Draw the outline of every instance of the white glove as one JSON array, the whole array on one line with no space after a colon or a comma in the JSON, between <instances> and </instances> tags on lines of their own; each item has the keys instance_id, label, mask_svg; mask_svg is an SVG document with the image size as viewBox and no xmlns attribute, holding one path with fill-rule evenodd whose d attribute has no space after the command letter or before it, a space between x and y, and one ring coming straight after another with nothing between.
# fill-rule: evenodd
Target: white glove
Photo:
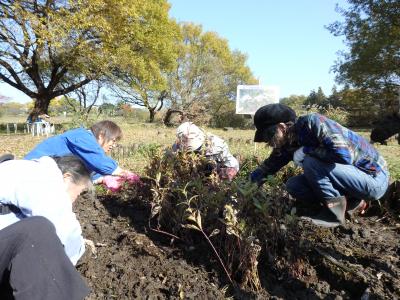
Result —
<instances>
[{"instance_id":1,"label":"white glove","mask_svg":"<svg viewBox=\"0 0 400 300\"><path fill-rule=\"evenodd\" d=\"M303 151L303 147L301 147L295 151L293 157L294 164L299 167L302 167L303 165L303 161L305 157L305 153Z\"/></svg>"}]
</instances>

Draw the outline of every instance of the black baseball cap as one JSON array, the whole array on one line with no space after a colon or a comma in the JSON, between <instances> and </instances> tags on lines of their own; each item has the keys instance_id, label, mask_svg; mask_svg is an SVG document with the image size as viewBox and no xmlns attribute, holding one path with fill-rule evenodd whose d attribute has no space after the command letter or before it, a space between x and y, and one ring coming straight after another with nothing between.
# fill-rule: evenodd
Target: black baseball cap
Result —
<instances>
[{"instance_id":1,"label":"black baseball cap","mask_svg":"<svg viewBox=\"0 0 400 300\"><path fill-rule=\"evenodd\" d=\"M254 142L267 142L275 135L276 125L280 123L295 122L296 118L296 114L294 110L287 106L282 104L269 104L259 108L256 112L254 116L254 124L256 128L256 134L255 132Z\"/></svg>"}]
</instances>

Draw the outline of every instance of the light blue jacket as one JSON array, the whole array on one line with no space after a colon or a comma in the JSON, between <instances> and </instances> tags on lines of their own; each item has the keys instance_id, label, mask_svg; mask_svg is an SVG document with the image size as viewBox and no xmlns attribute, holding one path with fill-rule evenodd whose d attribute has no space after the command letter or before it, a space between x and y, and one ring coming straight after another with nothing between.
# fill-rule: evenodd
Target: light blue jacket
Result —
<instances>
[{"instance_id":1,"label":"light blue jacket","mask_svg":"<svg viewBox=\"0 0 400 300\"><path fill-rule=\"evenodd\" d=\"M53 159L49 157L43 157L38 160L29 161L27 160L12 160L4 162L0 164L0 204L12 204L20 209L21 213L9 213L4 215L0 215L0 230L24 218L35 216L41 216L47 218L55 227L57 235L64 246L66 254L74 265L75 265L84 252L85 248L80 224L72 210L72 200L67 192L62 173Z\"/></svg>"}]
</instances>

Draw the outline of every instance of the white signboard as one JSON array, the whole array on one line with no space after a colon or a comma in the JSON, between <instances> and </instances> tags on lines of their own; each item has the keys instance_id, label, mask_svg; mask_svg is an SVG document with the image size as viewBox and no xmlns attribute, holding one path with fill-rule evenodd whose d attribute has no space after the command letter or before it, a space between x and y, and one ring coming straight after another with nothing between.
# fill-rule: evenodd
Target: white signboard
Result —
<instances>
[{"instance_id":1,"label":"white signboard","mask_svg":"<svg viewBox=\"0 0 400 300\"><path fill-rule=\"evenodd\" d=\"M271 86L251 85L238 85L237 88L236 111L236 114L247 114L254 115L257 109L267 104L279 103L279 88Z\"/></svg>"}]
</instances>

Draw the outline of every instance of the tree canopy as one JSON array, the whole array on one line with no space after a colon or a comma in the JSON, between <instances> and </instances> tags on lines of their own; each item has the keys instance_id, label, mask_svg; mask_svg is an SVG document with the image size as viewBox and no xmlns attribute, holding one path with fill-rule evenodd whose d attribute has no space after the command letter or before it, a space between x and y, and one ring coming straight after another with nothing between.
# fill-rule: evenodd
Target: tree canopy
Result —
<instances>
[{"instance_id":1,"label":"tree canopy","mask_svg":"<svg viewBox=\"0 0 400 300\"><path fill-rule=\"evenodd\" d=\"M24 0L0 0L0 79L23 92L35 100L34 113L46 113L51 99L71 92L93 80L123 70L128 70L144 79L159 77L162 70L171 66L175 61L173 37L176 33L176 25L168 16L169 4L163 0L75 0L71 1L47 0L28 1Z\"/></svg>"},{"instance_id":2,"label":"tree canopy","mask_svg":"<svg viewBox=\"0 0 400 300\"><path fill-rule=\"evenodd\" d=\"M227 101L236 99L236 90L238 84L254 84L256 81L252 74L250 69L246 64L247 56L238 51L232 51L229 47L227 40L223 39L214 32L203 32L202 26L191 23L181 23L181 29L182 39L179 51L176 68L167 74L168 81L169 85L168 90L170 105L171 108L191 112L195 114L205 114L206 111L208 115L217 114L224 107L228 106Z\"/></svg>"},{"instance_id":3,"label":"tree canopy","mask_svg":"<svg viewBox=\"0 0 400 300\"><path fill-rule=\"evenodd\" d=\"M385 102L380 104L381 107L390 107L395 103L396 91L400 86L400 2L397 0L348 0L349 6L347 9L338 9L344 18L344 22L336 22L327 27L335 36L344 36L349 52L342 51L334 69L337 73L337 79L339 83L351 85L354 87L364 89L375 95L376 101Z\"/></svg>"},{"instance_id":4,"label":"tree canopy","mask_svg":"<svg viewBox=\"0 0 400 300\"><path fill-rule=\"evenodd\" d=\"M150 112L150 121L152 122L156 113L165 107L175 110L182 111L191 115L205 116L209 119L226 107L233 108L228 102L236 99L236 89L238 84L248 84L255 83L255 79L246 63L247 57L238 51L232 51L229 47L227 41L213 32L203 32L202 27L191 23L180 23L180 34L173 37L177 48L177 58L173 68L169 70L165 68L161 78L149 78L145 80L133 72L125 72L117 74L116 85L113 89L118 99L121 99L128 103L144 107ZM208 121L204 119L195 121Z\"/></svg>"}]
</instances>

